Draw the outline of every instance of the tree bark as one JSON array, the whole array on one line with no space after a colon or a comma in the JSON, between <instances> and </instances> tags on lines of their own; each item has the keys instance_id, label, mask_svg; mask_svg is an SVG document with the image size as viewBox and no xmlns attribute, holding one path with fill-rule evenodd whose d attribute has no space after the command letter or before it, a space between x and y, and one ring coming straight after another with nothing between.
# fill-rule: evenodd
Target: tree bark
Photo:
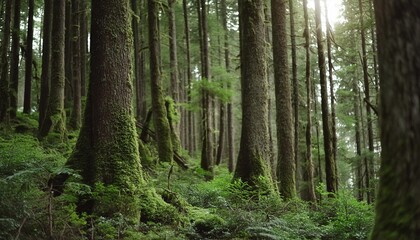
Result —
<instances>
[{"instance_id":1,"label":"tree bark","mask_svg":"<svg viewBox=\"0 0 420 240\"><path fill-rule=\"evenodd\" d=\"M265 47L264 0L248 1L239 0L239 13L241 77L242 93L242 125L240 145L237 164L234 176L234 179L240 179L255 189L262 191L272 191L274 187L271 177L269 162L270 156L268 126L268 83L266 74Z\"/></svg>"},{"instance_id":2,"label":"tree bark","mask_svg":"<svg viewBox=\"0 0 420 240\"><path fill-rule=\"evenodd\" d=\"M370 177L370 184L369 182L370 187L367 191L367 202L372 203L374 199L375 192L375 188L373 184L373 179L374 172L373 167L374 142L373 135L373 122L370 105L366 104L367 123L368 133L368 149L370 153L368 157L368 169ZM363 13L364 15L362 0L359 0L360 28L361 39L362 55L363 74L365 99L370 102L370 88L368 68L367 58L366 41L365 33L364 18Z\"/></svg>"},{"instance_id":3,"label":"tree bark","mask_svg":"<svg viewBox=\"0 0 420 240\"><path fill-rule=\"evenodd\" d=\"M333 159L336 178L336 185L338 189L338 180L337 157L337 141L336 118L334 87L333 74L332 51L332 30L329 22L328 15L328 8L326 3L325 5L325 9L326 31L327 46L328 66L328 72L330 92L331 117L331 130L332 152L332 157Z\"/></svg>"},{"instance_id":4,"label":"tree bark","mask_svg":"<svg viewBox=\"0 0 420 240\"><path fill-rule=\"evenodd\" d=\"M81 127L81 109L82 108L81 103L81 59L80 42L81 38L80 27L80 4L79 0L72 0L72 59L73 69L72 78L73 100L72 111L70 121L70 125L72 129L77 130Z\"/></svg>"},{"instance_id":5,"label":"tree bark","mask_svg":"<svg viewBox=\"0 0 420 240\"><path fill-rule=\"evenodd\" d=\"M212 132L211 111L210 107L211 105L211 101L210 96L207 89L203 88L202 91L202 141L201 162L201 166L204 170L208 171L212 174L214 162L213 157L213 143ZM210 58L209 53L207 17L207 5L206 0L200 0L200 25L202 36L201 40L202 44L202 81L210 81Z\"/></svg>"},{"instance_id":6,"label":"tree bark","mask_svg":"<svg viewBox=\"0 0 420 240\"><path fill-rule=\"evenodd\" d=\"M79 13L80 19L80 42L79 40L80 46L80 58L81 86L81 96L84 97L86 96L87 73L87 57L88 51L87 53L88 43L88 29L87 25L88 21L88 15L87 13L88 9L86 1L81 1L80 10L80 15Z\"/></svg>"},{"instance_id":7,"label":"tree bark","mask_svg":"<svg viewBox=\"0 0 420 240\"><path fill-rule=\"evenodd\" d=\"M312 107L312 92L311 69L310 41L310 36L309 21L307 5L307 0L303 0L304 19L305 25L304 35L305 39L306 61L305 79L306 87L307 122L306 129L306 155L305 162L302 164L303 168L303 177L304 185L301 196L303 200L314 202L316 201L315 189L314 184L313 174L312 151L312 113L311 115Z\"/></svg>"},{"instance_id":8,"label":"tree bark","mask_svg":"<svg viewBox=\"0 0 420 240\"><path fill-rule=\"evenodd\" d=\"M24 97L23 112L30 115L32 108L32 72L33 50L33 43L34 21L33 17L34 15L34 0L28 0L28 21L26 42L25 63L25 82Z\"/></svg>"},{"instance_id":9,"label":"tree bark","mask_svg":"<svg viewBox=\"0 0 420 240\"><path fill-rule=\"evenodd\" d=\"M162 91L160 63L160 42L158 4L158 0L148 0L148 12L149 34L150 63L151 85L152 108L157 138L159 157L160 161L172 162L173 158L173 148L171 140L171 132L168 120L167 111L165 107L165 103Z\"/></svg>"},{"instance_id":10,"label":"tree bark","mask_svg":"<svg viewBox=\"0 0 420 240\"><path fill-rule=\"evenodd\" d=\"M12 11L13 1L6 1L3 33L1 52L1 67L0 90L0 99L3 99L0 102L0 122L9 122L8 115L9 115L8 111L10 103L9 92L9 61L8 54L9 56L10 39L11 29Z\"/></svg>"},{"instance_id":11,"label":"tree bark","mask_svg":"<svg viewBox=\"0 0 420 240\"><path fill-rule=\"evenodd\" d=\"M65 61L65 107L70 109L72 103L73 95L73 86L72 82L73 78L73 46L72 42L73 37L72 16L72 0L66 0L65 21L65 55L64 53Z\"/></svg>"},{"instance_id":12,"label":"tree bark","mask_svg":"<svg viewBox=\"0 0 420 240\"><path fill-rule=\"evenodd\" d=\"M75 149L67 164L75 169L80 170L84 183L94 186L99 183L116 186L119 190L119 194L105 196L113 199L113 206L99 201L91 201L83 210L98 216L112 217L117 213L123 214L128 220L138 224L140 217L139 201L146 196L140 161L136 130L134 120L132 105L131 64L132 52L133 47L131 38L130 23L129 0L92 0L91 62L91 68L89 88L83 124Z\"/></svg>"},{"instance_id":13,"label":"tree bark","mask_svg":"<svg viewBox=\"0 0 420 240\"><path fill-rule=\"evenodd\" d=\"M291 98L291 84L288 72L288 66L286 18L286 4L284 0L271 0L271 8L273 35L272 41L275 79L276 107L277 137L278 149L278 155L277 176L279 180L279 188L281 196L286 199L291 199L296 197L296 177L295 173L296 169L294 154L293 117L293 114Z\"/></svg>"},{"instance_id":14,"label":"tree bark","mask_svg":"<svg viewBox=\"0 0 420 240\"><path fill-rule=\"evenodd\" d=\"M14 3L13 19L12 40L11 58L10 81L9 92L10 90L10 118L15 120L18 106L18 96L19 74L19 61L20 39L20 15L21 0L15 0Z\"/></svg>"},{"instance_id":15,"label":"tree bark","mask_svg":"<svg viewBox=\"0 0 420 240\"><path fill-rule=\"evenodd\" d=\"M419 26L420 20L420 5L418 1L398 0L374 0L378 37L378 52L381 96L380 127L380 132L382 147L379 192L377 198L375 224L372 235L372 239L417 239L420 234L420 183L418 176L420 176L420 149L417 145L420 141L420 110L419 106L420 92L419 76L420 72L420 30Z\"/></svg>"},{"instance_id":16,"label":"tree bark","mask_svg":"<svg viewBox=\"0 0 420 240\"><path fill-rule=\"evenodd\" d=\"M299 91L299 86L297 74L297 56L295 28L294 5L294 0L289 0L290 24L291 51L292 61L292 75L293 95L292 99L293 107L294 132L294 153L295 169L295 173L296 179L298 179L299 173L299 153L298 155L299 149ZM299 181L296 180L296 188L299 189Z\"/></svg>"},{"instance_id":17,"label":"tree bark","mask_svg":"<svg viewBox=\"0 0 420 240\"><path fill-rule=\"evenodd\" d=\"M322 40L323 38L321 20L321 11L320 0L315 0L316 32L317 36L318 56L318 62L320 75L321 95L321 107L322 115L323 135L324 143L325 161L326 181L327 191L331 193L337 193L337 179L335 168L331 143L331 136L329 119L328 98L326 78L325 61L324 49Z\"/></svg>"},{"instance_id":18,"label":"tree bark","mask_svg":"<svg viewBox=\"0 0 420 240\"><path fill-rule=\"evenodd\" d=\"M65 75L65 62L64 58L65 48L65 0L55 0L53 6L52 43L51 54L51 87L47 110L45 119L39 133L39 138L43 138L52 132L57 133L60 141L65 141L65 122L64 99Z\"/></svg>"}]
</instances>

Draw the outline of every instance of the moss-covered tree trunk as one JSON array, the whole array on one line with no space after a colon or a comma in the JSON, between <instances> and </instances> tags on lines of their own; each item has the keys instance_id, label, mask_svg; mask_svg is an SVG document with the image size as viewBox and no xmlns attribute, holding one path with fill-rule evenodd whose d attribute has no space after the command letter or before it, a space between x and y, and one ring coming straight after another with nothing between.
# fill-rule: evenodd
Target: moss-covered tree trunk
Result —
<instances>
[{"instance_id":1,"label":"moss-covered tree trunk","mask_svg":"<svg viewBox=\"0 0 420 240\"><path fill-rule=\"evenodd\" d=\"M296 197L295 172L294 144L293 127L293 114L291 98L291 82L289 78L287 46L286 15L286 2L283 0L271 0L271 8L273 31L273 37L272 39L275 81L276 103L276 111L278 154L277 175L279 182L280 195L286 199L290 199Z\"/></svg>"},{"instance_id":2,"label":"moss-covered tree trunk","mask_svg":"<svg viewBox=\"0 0 420 240\"><path fill-rule=\"evenodd\" d=\"M235 179L240 179L256 189L271 191L274 187L271 177L269 161L270 157L268 125L268 83L266 74L265 45L264 0L248 1L239 0L240 38L241 73L242 97L242 125L240 145L237 164L234 176Z\"/></svg>"},{"instance_id":3,"label":"moss-covered tree trunk","mask_svg":"<svg viewBox=\"0 0 420 240\"><path fill-rule=\"evenodd\" d=\"M39 132L39 136L41 139L52 133L57 134L60 141L64 141L65 129L64 93L65 79L64 51L65 41L65 0L54 1L53 8L52 41L51 70L51 86L46 115L42 126Z\"/></svg>"},{"instance_id":4,"label":"moss-covered tree trunk","mask_svg":"<svg viewBox=\"0 0 420 240\"><path fill-rule=\"evenodd\" d=\"M93 186L99 183L118 187L119 193L114 200L115 205L111 208L98 201L82 210L92 211L101 216L110 216L119 212L129 219L139 220L138 204L140 189L144 184L139 156L138 145L132 106L131 104L133 92L131 81L131 71L132 43L129 7L129 0L92 0L91 45L91 68L89 89L83 124L74 152L69 160L68 165L80 171L84 182Z\"/></svg>"},{"instance_id":5,"label":"moss-covered tree trunk","mask_svg":"<svg viewBox=\"0 0 420 240\"><path fill-rule=\"evenodd\" d=\"M400 0L374 0L378 37L378 51L381 97L380 125L382 149L379 191L376 201L376 218L372 238L376 240L417 239L420 235L420 153L420 149L418 145L420 141L420 109L419 105L420 93L420 83L419 79L420 73L420 5L418 1Z\"/></svg>"},{"instance_id":6,"label":"moss-covered tree trunk","mask_svg":"<svg viewBox=\"0 0 420 240\"><path fill-rule=\"evenodd\" d=\"M44 11L43 32L42 61L41 84L40 90L39 109L39 117L38 119L39 123L38 128L40 132L45 118L48 105L49 94L51 73L51 42L52 44L51 37L52 28L53 8L53 0L44 0Z\"/></svg>"},{"instance_id":7,"label":"moss-covered tree trunk","mask_svg":"<svg viewBox=\"0 0 420 240\"><path fill-rule=\"evenodd\" d=\"M8 120L9 97L9 62L8 55L10 44L11 19L12 17L12 1L6 1L5 11L4 26L2 30L3 36L2 35L1 58L1 65L0 88L0 99L3 99L0 102L0 122L7 122Z\"/></svg>"},{"instance_id":8,"label":"moss-covered tree trunk","mask_svg":"<svg viewBox=\"0 0 420 240\"><path fill-rule=\"evenodd\" d=\"M160 44L159 21L159 8L158 10L159 2L156 0L148 0L148 12L149 34L150 65L151 77L151 85L152 107L157 138L159 158L162 161L172 162L173 156L173 149L171 139L171 132L166 110L165 103L162 91L160 63Z\"/></svg>"}]
</instances>

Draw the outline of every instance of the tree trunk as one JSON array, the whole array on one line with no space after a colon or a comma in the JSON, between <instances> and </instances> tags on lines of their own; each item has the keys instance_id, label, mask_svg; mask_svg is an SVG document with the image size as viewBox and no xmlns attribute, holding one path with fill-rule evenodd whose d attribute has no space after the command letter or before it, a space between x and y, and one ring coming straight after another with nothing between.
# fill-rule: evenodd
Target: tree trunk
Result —
<instances>
[{"instance_id":1,"label":"tree trunk","mask_svg":"<svg viewBox=\"0 0 420 240\"><path fill-rule=\"evenodd\" d=\"M0 122L8 122L8 111L10 102L9 93L9 55L10 39L11 29L12 11L13 1L6 1L5 11L5 15L3 33L1 52L1 67L0 90L0 99L3 99L0 102Z\"/></svg>"},{"instance_id":2,"label":"tree trunk","mask_svg":"<svg viewBox=\"0 0 420 240\"><path fill-rule=\"evenodd\" d=\"M186 65L187 69L187 75L186 73L187 79L187 103L191 105L191 81L192 77L191 68L191 61L190 44L190 40L188 11L188 7L187 0L183 0L183 7L184 29L185 39L186 51L186 55L187 61ZM193 114L190 110L187 113L187 144L186 144L190 154L192 154L194 150L194 146L193 146L195 141L193 123Z\"/></svg>"},{"instance_id":3,"label":"tree trunk","mask_svg":"<svg viewBox=\"0 0 420 240\"><path fill-rule=\"evenodd\" d=\"M144 121L146 117L147 111L145 101L145 89L146 85L145 64L145 56L143 48L144 44L143 38L143 34L144 20L144 13L140 10L143 10L143 0L140 1L136 0L131 0L131 4L132 10L135 14L132 18L132 25L134 40L134 68L135 78L134 78L136 93L136 115L137 121Z\"/></svg>"},{"instance_id":4,"label":"tree trunk","mask_svg":"<svg viewBox=\"0 0 420 240\"><path fill-rule=\"evenodd\" d=\"M32 87L32 72L33 50L33 43L34 21L33 17L34 15L34 0L28 0L28 18L27 37L26 41L25 64L25 80L24 99L23 112L30 115L32 108L32 93L31 95Z\"/></svg>"},{"instance_id":5,"label":"tree trunk","mask_svg":"<svg viewBox=\"0 0 420 240\"><path fill-rule=\"evenodd\" d=\"M316 30L317 35L318 57L318 62L320 75L321 95L321 107L322 115L323 133L324 143L325 161L326 181L327 191L331 193L337 193L337 179L335 168L331 143L331 136L329 120L328 98L326 77L324 49L322 39L323 38L321 22L321 11L320 0L315 0Z\"/></svg>"},{"instance_id":6,"label":"tree trunk","mask_svg":"<svg viewBox=\"0 0 420 240\"><path fill-rule=\"evenodd\" d=\"M39 111L39 126L38 128L40 132L45 119L48 106L49 94L51 74L51 43L52 45L51 36L52 27L53 9L53 0L44 0L44 11L43 34L42 61L41 84L40 96Z\"/></svg>"},{"instance_id":7,"label":"tree trunk","mask_svg":"<svg viewBox=\"0 0 420 240\"><path fill-rule=\"evenodd\" d=\"M46 116L38 136L42 139L50 133L55 132L58 136L60 141L64 141L65 129L64 93L65 79L65 62L64 58L65 48L65 0L55 0L53 6L52 42L51 57L51 87Z\"/></svg>"},{"instance_id":8,"label":"tree trunk","mask_svg":"<svg viewBox=\"0 0 420 240\"><path fill-rule=\"evenodd\" d=\"M356 154L356 159L357 159L355 163L356 173L356 179L357 193L358 199L359 201L363 201L364 196L363 181L363 171L362 154L361 133L360 126L361 116L360 111L359 90L356 79L353 84L354 102L355 124L355 132Z\"/></svg>"},{"instance_id":9,"label":"tree trunk","mask_svg":"<svg viewBox=\"0 0 420 240\"><path fill-rule=\"evenodd\" d=\"M264 0L248 1L238 0L239 8L240 50L241 71L242 99L242 125L240 145L237 164L234 176L235 179L240 179L256 189L262 191L272 191L274 187L271 177L269 162L270 156L268 126L268 83L266 74L265 47Z\"/></svg>"},{"instance_id":10,"label":"tree trunk","mask_svg":"<svg viewBox=\"0 0 420 240\"><path fill-rule=\"evenodd\" d=\"M81 96L84 97L86 96L87 72L87 62L88 34L88 29L87 25L88 21L87 12L88 10L86 1L81 1L80 10L80 42L79 40L80 46L80 59L81 89Z\"/></svg>"},{"instance_id":11,"label":"tree trunk","mask_svg":"<svg viewBox=\"0 0 420 240\"><path fill-rule=\"evenodd\" d=\"M306 72L305 76L306 90L307 120L306 131L306 157L303 164L303 177L304 185L302 188L302 192L301 196L303 200L314 202L316 201L315 189L314 184L313 174L312 151L312 116L311 112L312 102L312 93L311 70L310 42L310 34L308 13L307 4L307 0L303 0L303 5L305 26L304 35L305 39L306 59Z\"/></svg>"},{"instance_id":12,"label":"tree trunk","mask_svg":"<svg viewBox=\"0 0 420 240\"><path fill-rule=\"evenodd\" d=\"M172 162L173 156L173 148L171 140L171 132L169 122L168 123L167 111L165 107L165 103L162 91L160 63L160 42L158 4L157 0L148 0L148 11L149 33L150 64L151 84L152 108L157 138L159 157L160 161Z\"/></svg>"},{"instance_id":13,"label":"tree trunk","mask_svg":"<svg viewBox=\"0 0 420 240\"><path fill-rule=\"evenodd\" d=\"M375 226L372 235L372 239L385 239L389 240L400 239L417 239L420 234L420 204L418 200L420 196L420 182L418 176L420 176L420 149L417 145L420 141L420 110L419 106L420 92L419 76L420 72L420 42L419 38L420 32L419 24L420 20L420 5L418 1L398 0L375 0L375 9L378 37L378 52L381 96L380 127L382 148L379 190L377 198Z\"/></svg>"},{"instance_id":14,"label":"tree trunk","mask_svg":"<svg viewBox=\"0 0 420 240\"><path fill-rule=\"evenodd\" d=\"M140 218L139 199L145 198L144 187L145 183L143 179L139 156L139 151L132 107L131 67L132 45L130 30L130 22L129 1L113 0L92 0L91 62L90 85L88 92L87 103L85 111L83 125L74 151L67 164L80 171L84 182L92 186L102 182L105 186L112 185L119 189L118 194L105 197L112 198L113 206L100 201L92 202L82 210L92 212L97 216L111 217L118 212L131 221L138 223Z\"/></svg>"},{"instance_id":15,"label":"tree trunk","mask_svg":"<svg viewBox=\"0 0 420 240\"><path fill-rule=\"evenodd\" d=\"M214 164L213 157L213 143L211 127L212 127L211 116L211 111L210 107L211 105L211 101L210 96L207 89L203 88L202 91L202 141L201 164L201 168L212 173ZM207 11L207 5L206 0L200 0L200 24L202 35L201 41L202 43L202 81L210 81L210 61L208 40Z\"/></svg>"},{"instance_id":16,"label":"tree trunk","mask_svg":"<svg viewBox=\"0 0 420 240\"><path fill-rule=\"evenodd\" d=\"M326 31L327 46L328 66L328 72L330 88L330 94L331 116L331 130L332 152L332 157L333 159L336 178L336 185L338 189L338 180L337 157L337 141L336 118L335 101L334 90L333 72L332 55L332 31L331 27L329 23L328 14L328 8L325 3L325 9Z\"/></svg>"},{"instance_id":17,"label":"tree trunk","mask_svg":"<svg viewBox=\"0 0 420 240\"><path fill-rule=\"evenodd\" d=\"M171 90L171 96L176 103L180 102L179 101L179 84L178 69L177 48L177 44L176 19L175 8L176 0L168 0L168 15L169 37L170 68ZM179 132L179 129L176 130Z\"/></svg>"},{"instance_id":18,"label":"tree trunk","mask_svg":"<svg viewBox=\"0 0 420 240\"><path fill-rule=\"evenodd\" d=\"M370 187L371 188L367 189L368 193L367 199L368 203L372 203L374 198L375 192L374 194L375 188L373 184L373 158L374 150L373 127L373 122L370 106L366 103L367 124L368 130L368 149L370 153L368 157L368 169L370 177ZM363 74L364 84L365 100L370 102L370 88L368 68L367 57L366 44L364 20L363 13L364 15L362 0L359 0L359 4L360 24L361 28L360 29L361 38L362 56Z\"/></svg>"},{"instance_id":19,"label":"tree trunk","mask_svg":"<svg viewBox=\"0 0 420 240\"><path fill-rule=\"evenodd\" d=\"M66 0L65 21L65 55L64 53L65 59L65 107L70 109L72 103L73 95L73 86L72 82L73 76L73 51L72 47L73 47L72 41L73 37L72 16L72 0Z\"/></svg>"},{"instance_id":20,"label":"tree trunk","mask_svg":"<svg viewBox=\"0 0 420 240\"><path fill-rule=\"evenodd\" d=\"M12 119L16 118L18 103L18 96L19 74L19 61L20 39L20 12L21 0L15 0L14 3L13 19L12 40L11 59L10 80L10 84L9 88L10 92L10 118Z\"/></svg>"},{"instance_id":21,"label":"tree trunk","mask_svg":"<svg viewBox=\"0 0 420 240\"><path fill-rule=\"evenodd\" d=\"M297 75L297 62L296 43L294 11L295 11L294 6L294 0L289 0L290 24L291 47L292 63L292 73L293 95L293 107L294 129L294 151L295 171L296 179L298 179L299 173L299 153L298 155L299 149L299 92L299 85ZM299 189L298 182L300 181L296 181L296 188Z\"/></svg>"},{"instance_id":22,"label":"tree trunk","mask_svg":"<svg viewBox=\"0 0 420 240\"><path fill-rule=\"evenodd\" d=\"M293 113L291 99L291 84L288 73L288 69L286 17L286 4L284 0L271 0L271 9L273 33L272 41L275 79L276 105L277 132L278 154L277 176L279 180L279 188L281 196L286 199L291 199L296 197L295 169L296 169L294 154L293 117Z\"/></svg>"},{"instance_id":23,"label":"tree trunk","mask_svg":"<svg viewBox=\"0 0 420 240\"><path fill-rule=\"evenodd\" d=\"M70 121L70 125L74 130L78 130L81 125L81 72L80 39L81 41L80 34L80 4L79 0L72 0L72 57L73 69L72 78L73 100L72 111Z\"/></svg>"}]
</instances>

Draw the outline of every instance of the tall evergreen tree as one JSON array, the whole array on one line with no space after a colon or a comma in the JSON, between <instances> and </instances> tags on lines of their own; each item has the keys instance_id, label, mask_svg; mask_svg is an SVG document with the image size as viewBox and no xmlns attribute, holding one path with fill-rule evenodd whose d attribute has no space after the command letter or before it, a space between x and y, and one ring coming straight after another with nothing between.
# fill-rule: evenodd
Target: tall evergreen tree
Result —
<instances>
[{"instance_id":1,"label":"tall evergreen tree","mask_svg":"<svg viewBox=\"0 0 420 240\"><path fill-rule=\"evenodd\" d=\"M30 115L32 108L32 80L33 48L33 44L34 22L34 9L35 7L34 0L28 0L28 21L26 41L25 64L25 80L24 97L23 112Z\"/></svg>"},{"instance_id":2,"label":"tall evergreen tree","mask_svg":"<svg viewBox=\"0 0 420 240\"><path fill-rule=\"evenodd\" d=\"M312 107L312 92L311 69L310 39L309 19L308 14L307 0L303 0L304 19L305 25L304 35L305 39L306 61L305 77L306 91L307 122L306 127L306 154L304 162L302 165L303 167L303 172L302 176L304 181L304 185L301 192L301 196L303 200L312 201L316 201L313 174L312 147L312 113L311 115Z\"/></svg>"},{"instance_id":3,"label":"tall evergreen tree","mask_svg":"<svg viewBox=\"0 0 420 240\"><path fill-rule=\"evenodd\" d=\"M420 149L417 145L420 141L420 110L419 106L420 92L419 76L420 72L420 26L420 5L417 1L401 0L374 0L378 38L378 51L381 97L380 126L382 147L379 192L377 198L375 224L371 238L375 240L384 239L392 240L401 239L417 239L420 234L420 183L418 176L420 176Z\"/></svg>"},{"instance_id":4,"label":"tall evergreen tree","mask_svg":"<svg viewBox=\"0 0 420 240\"><path fill-rule=\"evenodd\" d=\"M98 216L113 216L117 213L121 213L131 221L136 222L140 220L140 209L139 199L146 196L139 155L139 151L132 107L131 66L132 41L130 19L129 0L92 0L91 49L90 80L87 101L82 128L74 151L67 164L80 171L84 182L92 186L101 182L104 186L112 185L118 187L119 193L111 196L114 204L112 208L102 201L91 201L83 206L83 211L92 212Z\"/></svg>"},{"instance_id":5,"label":"tall evergreen tree","mask_svg":"<svg viewBox=\"0 0 420 240\"><path fill-rule=\"evenodd\" d=\"M10 102L9 95L9 60L8 55L9 57L10 39L11 27L12 11L13 1L6 1L5 9L5 13L3 33L1 52L1 65L0 88L0 99L3 99L0 102L0 122L8 122L8 111Z\"/></svg>"},{"instance_id":6,"label":"tall evergreen tree","mask_svg":"<svg viewBox=\"0 0 420 240\"><path fill-rule=\"evenodd\" d=\"M335 164L333 156L331 141L331 135L329 119L328 97L327 88L326 74L325 63L325 56L323 42L323 38L321 22L321 11L320 0L315 0L316 32L317 37L318 55L318 61L320 77L321 93L321 105L322 115L323 135L324 143L325 161L325 165L326 181L327 191L333 193L337 192L337 179L335 168Z\"/></svg>"},{"instance_id":7,"label":"tall evergreen tree","mask_svg":"<svg viewBox=\"0 0 420 240\"><path fill-rule=\"evenodd\" d=\"M283 0L271 0L271 9L273 33L272 43L273 47L274 72L275 80L276 104L277 139L278 149L277 176L279 180L279 188L281 196L286 199L290 199L296 197L295 172L296 167L294 155L293 116L291 97L291 83L289 78L287 44L286 2Z\"/></svg>"},{"instance_id":8,"label":"tall evergreen tree","mask_svg":"<svg viewBox=\"0 0 420 240\"><path fill-rule=\"evenodd\" d=\"M45 119L48 105L49 93L50 89L51 69L51 56L52 38L51 40L52 35L53 9L53 0L44 0L44 9L43 32L42 61L41 84L40 90L39 111L38 128L40 132Z\"/></svg>"},{"instance_id":9,"label":"tall evergreen tree","mask_svg":"<svg viewBox=\"0 0 420 240\"><path fill-rule=\"evenodd\" d=\"M45 138L48 134L53 132L59 135L60 140L64 142L65 128L66 124L65 123L64 98L65 74L65 63L64 59L65 45L65 0L55 0L53 6L52 43L51 54L51 86L46 115L42 126L39 132L39 138Z\"/></svg>"},{"instance_id":10,"label":"tall evergreen tree","mask_svg":"<svg viewBox=\"0 0 420 240\"><path fill-rule=\"evenodd\" d=\"M156 132L157 134L158 151L160 160L163 161L172 162L173 156L173 148L171 140L171 132L164 100L162 90L160 62L160 42L158 2L157 0L148 0L148 12L149 34L150 63L151 83L152 108Z\"/></svg>"},{"instance_id":11,"label":"tall evergreen tree","mask_svg":"<svg viewBox=\"0 0 420 240\"><path fill-rule=\"evenodd\" d=\"M10 74L10 84L9 88L10 92L10 118L12 119L16 118L17 111L18 105L18 97L19 75L19 63L20 41L20 28L21 4L21 0L15 0L14 3L13 18L12 41L11 59Z\"/></svg>"},{"instance_id":12,"label":"tall evergreen tree","mask_svg":"<svg viewBox=\"0 0 420 240\"><path fill-rule=\"evenodd\" d=\"M239 153L234 178L240 179L256 189L272 191L273 186L269 161L270 157L268 125L268 83L266 74L265 47L264 0L248 1L239 0L239 15L241 71L242 109L242 127Z\"/></svg>"}]
</instances>

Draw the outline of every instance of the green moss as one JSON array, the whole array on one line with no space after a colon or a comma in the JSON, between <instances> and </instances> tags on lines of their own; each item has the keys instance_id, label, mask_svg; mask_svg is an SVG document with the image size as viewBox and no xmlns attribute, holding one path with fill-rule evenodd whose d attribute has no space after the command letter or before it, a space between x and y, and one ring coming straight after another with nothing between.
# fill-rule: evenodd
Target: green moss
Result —
<instances>
[{"instance_id":1,"label":"green moss","mask_svg":"<svg viewBox=\"0 0 420 240\"><path fill-rule=\"evenodd\" d=\"M173 206L167 203L158 195L154 189L150 188L143 190L139 195L139 203L141 214L140 220L145 223L150 222L165 224L175 224L180 222L181 218L176 208Z\"/></svg>"},{"instance_id":2,"label":"green moss","mask_svg":"<svg viewBox=\"0 0 420 240\"><path fill-rule=\"evenodd\" d=\"M213 214L207 209L203 209L195 207L190 207L189 210L189 216L191 223L192 227L196 230L195 231L201 234L205 234L210 232L216 229L224 228L226 225L226 221L217 215Z\"/></svg>"}]
</instances>

